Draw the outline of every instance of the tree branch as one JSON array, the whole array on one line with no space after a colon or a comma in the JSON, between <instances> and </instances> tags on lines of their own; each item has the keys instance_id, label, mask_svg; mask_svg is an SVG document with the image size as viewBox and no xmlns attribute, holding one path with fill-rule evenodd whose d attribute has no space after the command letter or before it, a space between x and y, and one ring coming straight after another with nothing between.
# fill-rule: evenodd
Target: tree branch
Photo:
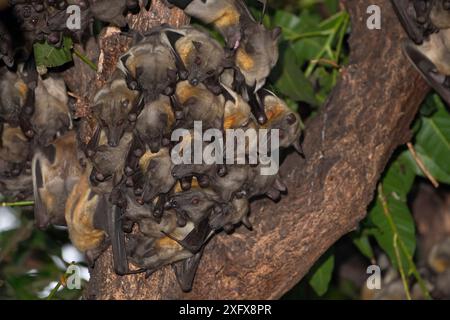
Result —
<instances>
[{"instance_id":1,"label":"tree branch","mask_svg":"<svg viewBox=\"0 0 450 320\"><path fill-rule=\"evenodd\" d=\"M307 124L304 142L306 161L295 154L289 154L282 167L281 172L290 192L278 205L264 199L253 203L251 219L255 227L253 232L242 228L231 236L222 234L215 237L207 246L191 293L181 293L170 266L158 271L148 280L142 275L119 277L113 273L110 251L103 255L92 272L89 287L85 294L85 298L110 299L277 299L290 289L303 277L318 258L338 239L358 226L359 221L365 217L368 205L372 201L377 182L394 150L411 139L410 126L422 101L429 89L425 83L402 54L400 45L405 36L388 0L345 1L352 19L351 54L349 65L343 69L337 85L318 115ZM366 8L372 4L378 4L382 10L382 30L368 30L366 26Z\"/></svg>"}]
</instances>

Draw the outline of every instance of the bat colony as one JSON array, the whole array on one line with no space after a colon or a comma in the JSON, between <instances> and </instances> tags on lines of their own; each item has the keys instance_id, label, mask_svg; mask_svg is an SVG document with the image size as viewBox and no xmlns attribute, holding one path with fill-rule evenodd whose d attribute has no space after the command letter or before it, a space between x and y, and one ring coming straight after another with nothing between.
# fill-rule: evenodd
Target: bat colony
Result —
<instances>
[{"instance_id":1,"label":"bat colony","mask_svg":"<svg viewBox=\"0 0 450 320\"><path fill-rule=\"evenodd\" d=\"M443 99L450 106L450 0L391 0L394 8L402 24L410 39L404 43L403 47L408 58L429 84Z\"/></svg>"},{"instance_id":2,"label":"bat colony","mask_svg":"<svg viewBox=\"0 0 450 320\"><path fill-rule=\"evenodd\" d=\"M44 229L51 224L67 226L71 242L85 254L90 266L105 249L112 245L114 270L120 275L145 272L149 275L162 266L171 265L183 290L190 290L205 244L215 234L223 230L229 234L242 224L251 229L249 218L249 200L265 195L277 202L287 189L278 175L266 176L260 174L260 165L206 165L173 165L170 154L174 145L170 134L177 128L193 129L194 121L201 121L204 129L278 129L280 134L280 149L294 147L300 153L300 117L287 107L286 103L264 88L266 79L278 60L279 27L270 31L254 18L242 0L169 0L168 6L174 5L184 9L187 14L213 26L225 38L225 47L201 29L190 26L175 28L165 25L153 29L144 34L128 29L125 36L133 37L133 45L120 59L110 79L96 94L91 106L97 127L90 141L86 144L79 139L79 126L72 122L65 82L56 71L43 76L37 75L31 54L33 42L45 40L58 47L63 35L70 35L75 40L82 41L94 18L121 27L126 26L125 13L141 9L137 1L121 0L26 1L12 0L10 4L24 34L24 47L16 48L4 25L0 22L1 37L0 56L4 65L0 70L0 117L1 123L0 178L0 193L10 199L34 199L36 226ZM66 6L76 3L81 7L83 28L75 33L65 28ZM193 141L183 136L182 145L188 147Z\"/></svg>"}]
</instances>

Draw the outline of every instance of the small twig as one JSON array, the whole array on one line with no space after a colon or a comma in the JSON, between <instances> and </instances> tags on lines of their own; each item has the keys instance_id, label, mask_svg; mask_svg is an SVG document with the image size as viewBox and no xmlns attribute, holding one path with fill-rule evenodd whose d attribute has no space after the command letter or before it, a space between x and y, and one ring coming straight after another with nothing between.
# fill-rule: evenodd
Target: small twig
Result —
<instances>
[{"instance_id":1,"label":"small twig","mask_svg":"<svg viewBox=\"0 0 450 320\"><path fill-rule=\"evenodd\" d=\"M34 206L34 201L24 201L20 202L6 202L0 203L0 207L19 207L30 206Z\"/></svg>"},{"instance_id":2,"label":"small twig","mask_svg":"<svg viewBox=\"0 0 450 320\"><path fill-rule=\"evenodd\" d=\"M69 96L74 98L78 100L82 100L80 96L73 93L69 91L67 91L67 93Z\"/></svg>"},{"instance_id":3,"label":"small twig","mask_svg":"<svg viewBox=\"0 0 450 320\"><path fill-rule=\"evenodd\" d=\"M311 63L318 64L327 65L332 67L336 69L340 69L340 65L339 65L334 61L329 59L325 59L321 58L323 59L315 59L311 60Z\"/></svg>"},{"instance_id":4,"label":"small twig","mask_svg":"<svg viewBox=\"0 0 450 320\"><path fill-rule=\"evenodd\" d=\"M413 158L417 164L424 174L436 189L437 188L439 187L439 183L438 182L432 175L426 167L422 160L420 158L417 154L415 149L412 143L408 142L407 145L408 148Z\"/></svg>"},{"instance_id":5,"label":"small twig","mask_svg":"<svg viewBox=\"0 0 450 320\"><path fill-rule=\"evenodd\" d=\"M93 70L96 72L97 72L97 65L90 60L84 55L80 52L75 49L73 49L74 54L81 60L85 63Z\"/></svg>"}]
</instances>

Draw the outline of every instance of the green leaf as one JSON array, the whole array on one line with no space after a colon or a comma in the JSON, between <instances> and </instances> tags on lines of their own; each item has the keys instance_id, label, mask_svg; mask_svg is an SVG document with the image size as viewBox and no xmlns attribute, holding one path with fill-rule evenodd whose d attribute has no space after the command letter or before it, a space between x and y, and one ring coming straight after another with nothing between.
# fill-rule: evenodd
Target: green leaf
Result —
<instances>
[{"instance_id":1,"label":"green leaf","mask_svg":"<svg viewBox=\"0 0 450 320\"><path fill-rule=\"evenodd\" d=\"M406 252L410 257L414 256L416 246L415 223L413 218L407 205L407 196L411 189L415 178L414 168L410 164L404 152L395 159L387 171L382 181L383 196L388 204L385 210L378 194L374 205L367 216L370 223L377 227L369 231L373 235L380 246L388 255L393 265L397 268L401 267L406 274L411 273L411 266L409 264L408 258L400 247L400 243L403 243Z\"/></svg>"},{"instance_id":2,"label":"green leaf","mask_svg":"<svg viewBox=\"0 0 450 320\"><path fill-rule=\"evenodd\" d=\"M422 161L433 176L439 181L445 183L450 184L450 167L449 163L450 155L450 116L442 102L438 96L434 95L432 99L437 110L431 117L422 117L420 128L416 136L414 145L418 156ZM407 158L411 166L413 167L416 174L423 176L423 173L412 156L408 153Z\"/></svg>"},{"instance_id":3,"label":"green leaf","mask_svg":"<svg viewBox=\"0 0 450 320\"><path fill-rule=\"evenodd\" d=\"M332 273L334 268L334 255L324 255L316 264L311 271L312 274L309 280L309 283L316 293L317 295L321 296L325 294L328 290L329 285L332 277Z\"/></svg>"},{"instance_id":4,"label":"green leaf","mask_svg":"<svg viewBox=\"0 0 450 320\"><path fill-rule=\"evenodd\" d=\"M375 256L373 252L372 247L370 243L369 236L364 232L362 233L353 233L351 236L353 244L357 247L360 252L370 260L374 259Z\"/></svg>"},{"instance_id":5,"label":"green leaf","mask_svg":"<svg viewBox=\"0 0 450 320\"><path fill-rule=\"evenodd\" d=\"M315 99L314 92L312 85L306 77L305 77L296 60L295 52L289 47L288 47L281 51L281 55L280 62L277 66L274 72L276 74L275 87L283 94L295 101L300 101L308 103L312 105L317 105L317 100Z\"/></svg>"},{"instance_id":6,"label":"green leaf","mask_svg":"<svg viewBox=\"0 0 450 320\"><path fill-rule=\"evenodd\" d=\"M45 68L62 66L67 63L72 61L72 53L71 51L73 47L72 39L69 37L64 37L62 42L61 48L57 48L51 45L46 42L42 43L35 43L33 47L34 47L34 54L36 62L37 67L45 67Z\"/></svg>"}]
</instances>

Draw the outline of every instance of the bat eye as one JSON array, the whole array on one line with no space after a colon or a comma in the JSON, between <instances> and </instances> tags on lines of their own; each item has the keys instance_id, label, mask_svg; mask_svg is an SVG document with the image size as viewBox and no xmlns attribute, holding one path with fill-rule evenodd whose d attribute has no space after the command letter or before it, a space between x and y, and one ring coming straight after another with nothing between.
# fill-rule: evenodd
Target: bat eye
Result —
<instances>
[{"instance_id":1,"label":"bat eye","mask_svg":"<svg viewBox=\"0 0 450 320\"><path fill-rule=\"evenodd\" d=\"M295 124L297 119L296 118L294 114L292 113L291 113L287 116L286 120L289 125L291 125Z\"/></svg>"},{"instance_id":2,"label":"bat eye","mask_svg":"<svg viewBox=\"0 0 450 320\"><path fill-rule=\"evenodd\" d=\"M214 74L215 70L211 69L213 70L210 70L206 73L209 75L210 75Z\"/></svg>"},{"instance_id":3,"label":"bat eye","mask_svg":"<svg viewBox=\"0 0 450 320\"><path fill-rule=\"evenodd\" d=\"M118 121L117 124L119 126L123 125L124 121L123 119L122 119Z\"/></svg>"},{"instance_id":4,"label":"bat eye","mask_svg":"<svg viewBox=\"0 0 450 320\"><path fill-rule=\"evenodd\" d=\"M199 204L200 201L199 198L195 197L191 200L191 202L194 206L195 205Z\"/></svg>"},{"instance_id":5,"label":"bat eye","mask_svg":"<svg viewBox=\"0 0 450 320\"><path fill-rule=\"evenodd\" d=\"M121 101L122 106L125 108L127 108L129 105L129 100L127 99L125 99Z\"/></svg>"},{"instance_id":6,"label":"bat eye","mask_svg":"<svg viewBox=\"0 0 450 320\"><path fill-rule=\"evenodd\" d=\"M29 18L31 15L31 10L30 6L26 6L23 8L23 12L22 13L24 18Z\"/></svg>"},{"instance_id":7,"label":"bat eye","mask_svg":"<svg viewBox=\"0 0 450 320\"><path fill-rule=\"evenodd\" d=\"M31 19L31 23L36 24L34 25L38 24L39 20L39 18L38 17L34 17Z\"/></svg>"}]
</instances>

